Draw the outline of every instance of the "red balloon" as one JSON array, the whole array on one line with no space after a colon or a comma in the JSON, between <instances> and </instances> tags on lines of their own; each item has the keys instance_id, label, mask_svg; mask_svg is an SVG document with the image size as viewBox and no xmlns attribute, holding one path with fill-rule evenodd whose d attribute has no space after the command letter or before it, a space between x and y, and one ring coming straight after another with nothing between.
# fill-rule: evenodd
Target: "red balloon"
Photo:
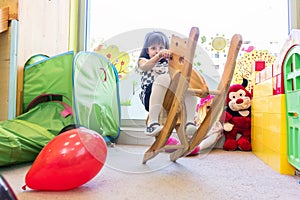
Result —
<instances>
[{"instance_id":1,"label":"red balloon","mask_svg":"<svg viewBox=\"0 0 300 200\"><path fill-rule=\"evenodd\" d=\"M97 132L84 128L77 128L64 132L53 139L44 147L35 160L33 164L27 173L25 178L26 186L32 189L39 190L51 190L55 191L64 190L69 190L77 187L87 182L97 175L102 168L105 162L107 154L107 148L104 139Z\"/></svg>"}]
</instances>

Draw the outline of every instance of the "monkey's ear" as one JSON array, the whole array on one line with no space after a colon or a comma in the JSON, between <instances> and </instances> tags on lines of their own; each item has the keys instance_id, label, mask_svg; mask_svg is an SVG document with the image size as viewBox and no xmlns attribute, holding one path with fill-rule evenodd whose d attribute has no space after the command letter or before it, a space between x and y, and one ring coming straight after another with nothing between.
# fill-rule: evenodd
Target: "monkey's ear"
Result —
<instances>
[{"instance_id":1,"label":"monkey's ear","mask_svg":"<svg viewBox=\"0 0 300 200\"><path fill-rule=\"evenodd\" d=\"M248 80L245 78L243 78L243 81L241 85L245 88L246 88L248 84Z\"/></svg>"}]
</instances>

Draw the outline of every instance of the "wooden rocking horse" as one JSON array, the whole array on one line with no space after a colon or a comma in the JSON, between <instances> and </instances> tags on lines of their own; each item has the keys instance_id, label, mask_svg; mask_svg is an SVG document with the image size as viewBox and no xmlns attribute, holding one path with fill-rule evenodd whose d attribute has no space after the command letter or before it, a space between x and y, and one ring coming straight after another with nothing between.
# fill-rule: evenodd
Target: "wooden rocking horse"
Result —
<instances>
[{"instance_id":1,"label":"wooden rocking horse","mask_svg":"<svg viewBox=\"0 0 300 200\"><path fill-rule=\"evenodd\" d=\"M165 125L150 148L144 153L143 164L157 155L158 153L163 152L167 149L174 149L175 151L170 154L170 160L175 161L179 158L187 155L199 145L206 133L210 130L213 125L220 117L224 109L224 103L232 78L238 53L242 43L242 37L237 34L232 37L226 62L221 80L216 91L209 91L205 81L198 72L195 71L192 66L195 52L199 35L199 30L197 27L193 27L190 31L189 38L181 38L173 35L171 39L170 48L172 55L171 59L169 61L169 70L171 78L171 82L166 94L163 104L164 110L160 116L159 123ZM198 97L203 98L210 94L216 95L210 109L201 125L193 136L189 142L185 131L186 117L186 110L184 100L184 98L187 92L191 92ZM166 145L167 140L171 135L175 128L181 145Z\"/></svg>"}]
</instances>

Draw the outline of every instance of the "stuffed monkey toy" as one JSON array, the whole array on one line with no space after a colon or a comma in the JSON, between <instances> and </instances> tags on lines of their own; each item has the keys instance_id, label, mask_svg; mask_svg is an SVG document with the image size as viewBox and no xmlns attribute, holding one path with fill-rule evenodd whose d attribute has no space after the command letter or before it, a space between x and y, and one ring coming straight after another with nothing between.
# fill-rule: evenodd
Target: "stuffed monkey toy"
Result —
<instances>
[{"instance_id":1,"label":"stuffed monkey toy","mask_svg":"<svg viewBox=\"0 0 300 200\"><path fill-rule=\"evenodd\" d=\"M224 141L223 149L229 151L233 151L239 149L243 151L252 151L251 142L251 104L252 94L244 88L248 86L248 81L244 78L242 84L237 84L231 85L227 95L226 102L225 120L223 126L225 138L225 143ZM241 134L241 138L240 136L237 140L237 133Z\"/></svg>"}]
</instances>

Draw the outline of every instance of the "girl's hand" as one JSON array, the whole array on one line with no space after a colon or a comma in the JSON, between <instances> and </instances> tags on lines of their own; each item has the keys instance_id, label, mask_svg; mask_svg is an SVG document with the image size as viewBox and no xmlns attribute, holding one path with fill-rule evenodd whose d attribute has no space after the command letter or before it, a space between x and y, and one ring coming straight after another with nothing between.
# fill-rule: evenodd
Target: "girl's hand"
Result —
<instances>
[{"instance_id":1,"label":"girl's hand","mask_svg":"<svg viewBox=\"0 0 300 200\"><path fill-rule=\"evenodd\" d=\"M163 58L167 59L171 57L171 53L172 54L170 50L166 49L161 50L159 51L158 55L160 59Z\"/></svg>"}]
</instances>

